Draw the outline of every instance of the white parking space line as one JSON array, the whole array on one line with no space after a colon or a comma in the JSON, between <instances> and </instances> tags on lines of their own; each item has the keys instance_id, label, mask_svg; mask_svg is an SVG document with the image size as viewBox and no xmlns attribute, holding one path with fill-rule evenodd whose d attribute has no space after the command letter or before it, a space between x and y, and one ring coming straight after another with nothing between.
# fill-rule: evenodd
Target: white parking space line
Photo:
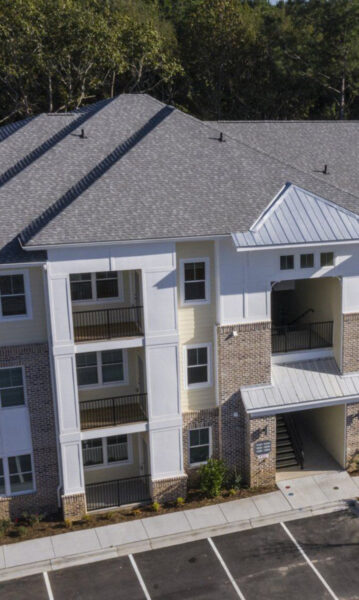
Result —
<instances>
[{"instance_id":1,"label":"white parking space line","mask_svg":"<svg viewBox=\"0 0 359 600\"><path fill-rule=\"evenodd\" d=\"M132 554L130 554L129 557L130 561L135 572L137 577L145 596L146 600L151 600L151 598L148 591L144 581L138 568L134 558Z\"/></svg>"},{"instance_id":2,"label":"white parking space line","mask_svg":"<svg viewBox=\"0 0 359 600\"><path fill-rule=\"evenodd\" d=\"M338 596L335 594L323 577L314 565L300 545L287 527L282 521L280 524L288 536L311 568L334 600L339 600Z\"/></svg>"},{"instance_id":3,"label":"white parking space line","mask_svg":"<svg viewBox=\"0 0 359 600\"><path fill-rule=\"evenodd\" d=\"M49 599L50 600L54 600L53 592L52 591L51 586L47 572L43 572L43 575Z\"/></svg>"},{"instance_id":4,"label":"white parking space line","mask_svg":"<svg viewBox=\"0 0 359 600\"><path fill-rule=\"evenodd\" d=\"M217 558L221 564L228 577L234 588L238 596L241 600L245 600L245 598L238 586L219 552L216 546L211 538L207 538L209 543L211 546Z\"/></svg>"}]
</instances>

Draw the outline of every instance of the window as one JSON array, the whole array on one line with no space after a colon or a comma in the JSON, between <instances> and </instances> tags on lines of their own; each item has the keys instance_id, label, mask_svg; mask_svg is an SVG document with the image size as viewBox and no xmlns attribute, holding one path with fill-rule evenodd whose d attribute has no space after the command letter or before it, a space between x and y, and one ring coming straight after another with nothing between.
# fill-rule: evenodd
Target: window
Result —
<instances>
[{"instance_id":1,"label":"window","mask_svg":"<svg viewBox=\"0 0 359 600\"><path fill-rule=\"evenodd\" d=\"M97 357L97 353L86 353L82 354L77 354L76 357L77 375L78 385L80 386L98 384L98 374Z\"/></svg>"},{"instance_id":2,"label":"window","mask_svg":"<svg viewBox=\"0 0 359 600\"><path fill-rule=\"evenodd\" d=\"M0 318L3 319L26 318L31 318L31 310L28 273L17 273L5 274L0 275Z\"/></svg>"},{"instance_id":3,"label":"window","mask_svg":"<svg viewBox=\"0 0 359 600\"><path fill-rule=\"evenodd\" d=\"M83 458L83 462L84 466L92 466L100 464L103 464L103 446L102 439L100 438L98 439L88 440L82 442Z\"/></svg>"},{"instance_id":4,"label":"window","mask_svg":"<svg viewBox=\"0 0 359 600\"><path fill-rule=\"evenodd\" d=\"M0 401L2 409L15 406L24 405L25 401L23 378L23 372L21 367L15 367L17 368L0 369Z\"/></svg>"},{"instance_id":5,"label":"window","mask_svg":"<svg viewBox=\"0 0 359 600\"><path fill-rule=\"evenodd\" d=\"M105 272L101 273L96 273L96 290L97 298L109 298L118 297L119 293L118 286L118 281L117 272Z\"/></svg>"},{"instance_id":6,"label":"window","mask_svg":"<svg viewBox=\"0 0 359 600\"><path fill-rule=\"evenodd\" d=\"M82 274L74 274L70 275L70 283L72 300L75 301L87 300L92 299L92 280L91 273L86 273Z\"/></svg>"},{"instance_id":7,"label":"window","mask_svg":"<svg viewBox=\"0 0 359 600\"><path fill-rule=\"evenodd\" d=\"M70 274L70 283L72 302L88 301L95 301L116 299L122 301L122 275L120 272L112 271L110 272L87 273L77 274Z\"/></svg>"},{"instance_id":8,"label":"window","mask_svg":"<svg viewBox=\"0 0 359 600\"><path fill-rule=\"evenodd\" d=\"M294 255L282 255L284 256L280 256L280 269L283 270L287 270L294 269Z\"/></svg>"},{"instance_id":9,"label":"window","mask_svg":"<svg viewBox=\"0 0 359 600\"><path fill-rule=\"evenodd\" d=\"M111 436L107 438L90 439L82 442L83 460L84 467L92 467L100 465L105 466L114 463L129 462L130 458L130 452L131 448L129 443L129 439L127 435L120 435L116 436Z\"/></svg>"},{"instance_id":10,"label":"window","mask_svg":"<svg viewBox=\"0 0 359 600\"><path fill-rule=\"evenodd\" d=\"M210 378L210 344L204 344L196 347L186 347L186 356L185 356L187 368L187 387L201 387L211 385Z\"/></svg>"},{"instance_id":11,"label":"window","mask_svg":"<svg viewBox=\"0 0 359 600\"><path fill-rule=\"evenodd\" d=\"M207 462L211 455L211 447L210 439L211 435L210 428L202 428L198 429L190 430L189 435L190 433L189 443L190 447L189 452L190 456L189 460L191 465L203 463Z\"/></svg>"},{"instance_id":12,"label":"window","mask_svg":"<svg viewBox=\"0 0 359 600\"><path fill-rule=\"evenodd\" d=\"M76 355L77 379L79 386L99 386L112 383L123 384L127 384L127 355L125 350L111 350L102 352L82 353Z\"/></svg>"},{"instance_id":13,"label":"window","mask_svg":"<svg viewBox=\"0 0 359 600\"><path fill-rule=\"evenodd\" d=\"M5 480L3 463L3 459L0 459L0 495L3 494L5 494Z\"/></svg>"},{"instance_id":14,"label":"window","mask_svg":"<svg viewBox=\"0 0 359 600\"><path fill-rule=\"evenodd\" d=\"M120 381L124 381L124 373L123 354L123 350L111 350L109 351L105 351L101 353L102 365L102 381L105 383Z\"/></svg>"},{"instance_id":15,"label":"window","mask_svg":"<svg viewBox=\"0 0 359 600\"><path fill-rule=\"evenodd\" d=\"M33 479L31 455L22 455L8 458L9 475L10 483L10 489L11 493L15 493L33 490Z\"/></svg>"},{"instance_id":16,"label":"window","mask_svg":"<svg viewBox=\"0 0 359 600\"><path fill-rule=\"evenodd\" d=\"M209 302L209 258L204 259L192 260L185 260L181 261L181 299L182 303L187 304L205 303Z\"/></svg>"},{"instance_id":17,"label":"window","mask_svg":"<svg viewBox=\"0 0 359 600\"><path fill-rule=\"evenodd\" d=\"M314 254L301 254L300 259L300 264L301 268L313 268L314 266Z\"/></svg>"},{"instance_id":18,"label":"window","mask_svg":"<svg viewBox=\"0 0 359 600\"><path fill-rule=\"evenodd\" d=\"M320 254L320 263L321 267L332 266L334 265L334 253L332 252L325 252Z\"/></svg>"},{"instance_id":19,"label":"window","mask_svg":"<svg viewBox=\"0 0 359 600\"><path fill-rule=\"evenodd\" d=\"M118 436L112 436L107 439L107 454L108 462L120 462L118 461L128 460L128 452L127 435L120 435Z\"/></svg>"}]
</instances>

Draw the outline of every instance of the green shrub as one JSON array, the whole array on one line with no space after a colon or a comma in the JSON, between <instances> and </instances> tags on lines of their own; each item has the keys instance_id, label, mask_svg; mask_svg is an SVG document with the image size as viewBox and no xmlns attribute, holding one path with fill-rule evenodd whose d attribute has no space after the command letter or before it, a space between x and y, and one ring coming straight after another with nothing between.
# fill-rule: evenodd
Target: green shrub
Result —
<instances>
[{"instance_id":1,"label":"green shrub","mask_svg":"<svg viewBox=\"0 0 359 600\"><path fill-rule=\"evenodd\" d=\"M238 473L236 468L233 469L227 472L226 483L226 487L229 491L230 490L232 489L237 491L241 489L242 485L242 477L240 473Z\"/></svg>"},{"instance_id":2,"label":"green shrub","mask_svg":"<svg viewBox=\"0 0 359 600\"><path fill-rule=\"evenodd\" d=\"M73 524L72 520L70 518L66 518L65 520L64 518L64 526L68 529L72 528L72 524Z\"/></svg>"},{"instance_id":3,"label":"green shrub","mask_svg":"<svg viewBox=\"0 0 359 600\"><path fill-rule=\"evenodd\" d=\"M22 525L21 525L16 528L16 536L19 537L23 537L27 532L27 527Z\"/></svg>"},{"instance_id":4,"label":"green shrub","mask_svg":"<svg viewBox=\"0 0 359 600\"><path fill-rule=\"evenodd\" d=\"M208 497L213 498L219 495L224 485L225 479L227 474L227 470L222 460L214 459L209 459L206 464L200 467L200 490Z\"/></svg>"},{"instance_id":5,"label":"green shrub","mask_svg":"<svg viewBox=\"0 0 359 600\"><path fill-rule=\"evenodd\" d=\"M21 520L24 524L25 525L33 527L34 525L39 523L44 519L44 515L43 514L33 513L23 512L21 516Z\"/></svg>"},{"instance_id":6,"label":"green shrub","mask_svg":"<svg viewBox=\"0 0 359 600\"><path fill-rule=\"evenodd\" d=\"M237 491L236 489L232 488L230 489L229 490L229 495L232 496L236 495Z\"/></svg>"},{"instance_id":7,"label":"green shrub","mask_svg":"<svg viewBox=\"0 0 359 600\"><path fill-rule=\"evenodd\" d=\"M158 512L160 508L160 504L157 502L153 502L152 506L152 510L155 512Z\"/></svg>"},{"instance_id":8,"label":"green shrub","mask_svg":"<svg viewBox=\"0 0 359 600\"><path fill-rule=\"evenodd\" d=\"M182 497L178 497L176 500L176 505L179 507L184 505L185 501L186 500Z\"/></svg>"}]
</instances>

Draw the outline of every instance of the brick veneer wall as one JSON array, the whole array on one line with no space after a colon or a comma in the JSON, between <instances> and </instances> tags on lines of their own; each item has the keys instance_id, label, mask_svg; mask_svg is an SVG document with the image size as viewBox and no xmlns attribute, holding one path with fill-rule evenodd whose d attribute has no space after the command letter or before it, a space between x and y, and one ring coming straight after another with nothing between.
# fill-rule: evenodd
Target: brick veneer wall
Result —
<instances>
[{"instance_id":1,"label":"brick veneer wall","mask_svg":"<svg viewBox=\"0 0 359 600\"><path fill-rule=\"evenodd\" d=\"M251 487L269 486L275 484L276 464L276 416L266 417L251 419L247 416L246 455L246 480ZM271 450L268 457L262 458L255 453L255 443L265 440L271 440Z\"/></svg>"},{"instance_id":2,"label":"brick veneer wall","mask_svg":"<svg viewBox=\"0 0 359 600\"><path fill-rule=\"evenodd\" d=\"M342 373L356 372L359 371L359 313L343 314L343 336L342 359Z\"/></svg>"},{"instance_id":3,"label":"brick veneer wall","mask_svg":"<svg viewBox=\"0 0 359 600\"><path fill-rule=\"evenodd\" d=\"M184 476L152 481L152 498L153 502L165 503L166 502L174 502L178 497L185 498L187 493L187 475Z\"/></svg>"},{"instance_id":4,"label":"brick veneer wall","mask_svg":"<svg viewBox=\"0 0 359 600\"><path fill-rule=\"evenodd\" d=\"M240 472L247 483L251 482L251 476L250 469L256 465L250 458L249 444L253 432L240 395L240 387L244 385L269 384L271 380L271 322L263 322L217 327L218 379L219 398L221 405L220 411L222 446L222 456L226 464L231 468L235 468ZM267 485L267 476L264 476L264 485Z\"/></svg>"},{"instance_id":5,"label":"brick veneer wall","mask_svg":"<svg viewBox=\"0 0 359 600\"><path fill-rule=\"evenodd\" d=\"M198 469L189 466L189 431L193 429L211 427L212 457L215 458L220 458L219 439L219 407L210 409L206 409L197 411L189 411L182 414L183 424L183 453L184 469L188 475L188 485L195 485L198 481Z\"/></svg>"},{"instance_id":6,"label":"brick veneer wall","mask_svg":"<svg viewBox=\"0 0 359 600\"><path fill-rule=\"evenodd\" d=\"M50 373L48 345L44 343L37 344L0 347L0 367L23 366L25 371L25 381L27 404L29 411L33 452L36 492L0 500L0 514L5 518L18 516L24 511L53 513L58 511L57 488L59 482L55 422Z\"/></svg>"},{"instance_id":7,"label":"brick veneer wall","mask_svg":"<svg viewBox=\"0 0 359 600\"><path fill-rule=\"evenodd\" d=\"M62 502L63 514L64 519L70 519L68 520L78 519L87 513L86 497L84 493L79 493L77 494L67 495L63 495L61 498Z\"/></svg>"},{"instance_id":8,"label":"brick veneer wall","mask_svg":"<svg viewBox=\"0 0 359 600\"><path fill-rule=\"evenodd\" d=\"M346 405L346 465L348 468L353 458L357 455L359 456L359 403L355 403Z\"/></svg>"}]
</instances>

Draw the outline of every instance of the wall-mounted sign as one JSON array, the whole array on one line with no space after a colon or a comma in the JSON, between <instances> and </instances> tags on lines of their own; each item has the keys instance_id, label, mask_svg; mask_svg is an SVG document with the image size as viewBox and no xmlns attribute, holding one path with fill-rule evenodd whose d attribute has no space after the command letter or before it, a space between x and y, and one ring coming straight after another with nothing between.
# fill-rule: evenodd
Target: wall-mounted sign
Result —
<instances>
[{"instance_id":1,"label":"wall-mounted sign","mask_svg":"<svg viewBox=\"0 0 359 600\"><path fill-rule=\"evenodd\" d=\"M268 456L271 451L271 448L272 444L270 440L262 440L264 441L259 441L255 443L255 448L254 446L255 454L258 456Z\"/></svg>"}]
</instances>

